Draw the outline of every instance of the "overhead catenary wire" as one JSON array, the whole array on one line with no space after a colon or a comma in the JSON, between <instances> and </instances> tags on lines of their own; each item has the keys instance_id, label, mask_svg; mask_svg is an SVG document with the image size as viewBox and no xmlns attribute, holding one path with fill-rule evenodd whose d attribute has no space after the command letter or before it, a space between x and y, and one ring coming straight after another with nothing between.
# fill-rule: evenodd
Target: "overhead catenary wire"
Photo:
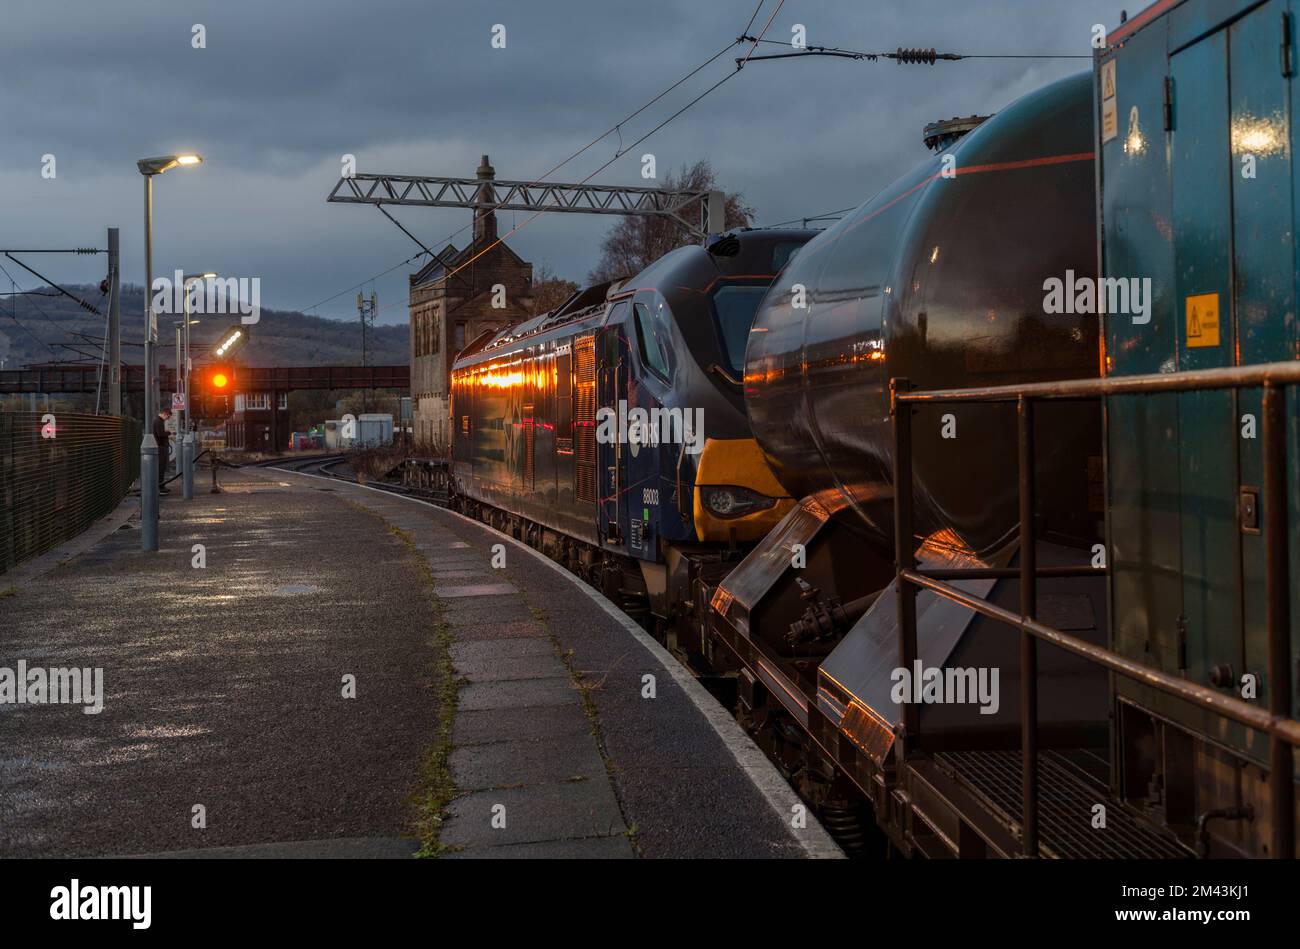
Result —
<instances>
[{"instance_id":1,"label":"overhead catenary wire","mask_svg":"<svg viewBox=\"0 0 1300 949\"><path fill-rule=\"evenodd\" d=\"M612 134L619 135L620 144L613 158L604 164L580 183L584 183L652 134L674 119L735 74L731 73L652 130L630 145L622 146L622 126L631 121L723 56L726 52L744 41L736 38L646 102L538 177L531 185L537 185ZM398 224L400 228L420 244L423 249L415 254L381 272L348 287L304 309L305 313L418 260L425 256L437 256L405 228ZM473 226L471 222L452 232L436 245L444 246L457 236ZM747 34L767 0L759 1L745 29ZM522 224L514 226L505 236L510 236L516 233L541 212L536 212ZM766 31L785 0L779 0L762 33ZM504 201L488 209L488 213L493 213L501 208ZM395 301L386 305L382 309L407 301ZM498 238L498 243L505 238Z\"/></svg>"},{"instance_id":2,"label":"overhead catenary wire","mask_svg":"<svg viewBox=\"0 0 1300 949\"><path fill-rule=\"evenodd\" d=\"M46 282L48 287L57 292L51 293L23 290L5 267L0 263L0 270L10 281L14 289L10 295L13 302L10 318L40 344L53 356L58 357L56 351L43 339L18 320L16 313L16 299L17 295L50 297L67 296L84 309L105 319L105 334L107 330L107 317L99 309L76 296L26 265L11 254L22 251L0 251L5 256ZM75 339L78 333L60 327L39 304L32 300L31 305L37 312L56 332ZM71 251L25 251L27 253L65 253L92 254L102 252L93 248L79 248ZM95 358L93 354L82 353L76 346L60 341L55 341L55 345L72 351L87 358Z\"/></svg>"},{"instance_id":3,"label":"overhead catenary wire","mask_svg":"<svg viewBox=\"0 0 1300 949\"><path fill-rule=\"evenodd\" d=\"M11 319L21 327L48 351L53 356L57 356L55 350L43 339L23 324L18 318L16 312L16 299L18 292L10 296L13 303L10 315ZM32 305L36 310L56 331L63 332L44 310L32 300ZM10 281L16 292L21 289L7 269L0 263L0 270Z\"/></svg>"},{"instance_id":4,"label":"overhead catenary wire","mask_svg":"<svg viewBox=\"0 0 1300 949\"><path fill-rule=\"evenodd\" d=\"M769 60L827 56L873 62L883 59L892 60L901 65L934 64L940 61L956 61L972 59L1093 59L1090 54L1028 53L995 54L979 53L972 54L952 53L940 53L934 48L909 48L899 47L892 51L871 52L816 45L794 47L788 42L766 39L759 37L741 36L741 40L784 47L793 51L787 53L745 57L744 62Z\"/></svg>"},{"instance_id":5,"label":"overhead catenary wire","mask_svg":"<svg viewBox=\"0 0 1300 949\"><path fill-rule=\"evenodd\" d=\"M18 319L16 312L17 285L6 271L6 273L15 289L14 295L11 295L12 306L10 310L7 314L15 324L40 345L44 347L52 356L57 356L57 353L39 336ZM0 270L3 270L2 264Z\"/></svg>"},{"instance_id":6,"label":"overhead catenary wire","mask_svg":"<svg viewBox=\"0 0 1300 949\"><path fill-rule=\"evenodd\" d=\"M625 146L577 183L584 184L659 131L738 74L744 66L742 61L735 68L633 142ZM543 213L545 209L539 209L505 234L500 236L447 274L448 279L453 276L521 230ZM760 37L769 29L777 13L783 5L784 0L779 0L762 31ZM734 44L734 42L714 56L713 61ZM388 306L398 305L404 302L399 300Z\"/></svg>"},{"instance_id":7,"label":"overhead catenary wire","mask_svg":"<svg viewBox=\"0 0 1300 949\"><path fill-rule=\"evenodd\" d=\"M104 316L95 306L78 297L14 256L13 252L3 251L4 255L16 264L46 283L46 285L71 299L84 309L98 316Z\"/></svg>"},{"instance_id":8,"label":"overhead catenary wire","mask_svg":"<svg viewBox=\"0 0 1300 949\"><path fill-rule=\"evenodd\" d=\"M859 205L854 205L845 208L816 215L811 215L803 216L771 225L764 225L764 227L771 228L778 228L787 226L795 223L816 221L836 218L855 209Z\"/></svg>"}]
</instances>

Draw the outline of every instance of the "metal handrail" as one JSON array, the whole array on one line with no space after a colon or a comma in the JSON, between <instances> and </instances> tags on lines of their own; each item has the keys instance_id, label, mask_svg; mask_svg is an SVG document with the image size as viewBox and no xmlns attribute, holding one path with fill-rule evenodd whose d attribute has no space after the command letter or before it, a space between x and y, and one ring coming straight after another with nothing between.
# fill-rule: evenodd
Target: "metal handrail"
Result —
<instances>
[{"instance_id":1,"label":"metal handrail","mask_svg":"<svg viewBox=\"0 0 1300 949\"><path fill-rule=\"evenodd\" d=\"M946 389L893 391L894 400L911 403L994 402L1017 402L1022 396L1033 400L1086 398L1113 395L1140 394L1263 386L1270 384L1279 386L1300 384L1300 360L1246 366L1110 377L1075 379L1030 384Z\"/></svg>"},{"instance_id":2,"label":"metal handrail","mask_svg":"<svg viewBox=\"0 0 1300 949\"><path fill-rule=\"evenodd\" d=\"M896 585L900 663L910 669L917 656L916 595L923 588L1021 631L1022 852L1027 856L1038 856L1037 723L1037 642L1041 639L1126 677L1270 736L1270 793L1274 858L1292 857L1295 851L1294 745L1300 744L1300 721L1291 718L1292 690L1289 665L1290 617L1287 534L1285 385L1300 384L1300 361L1252 366L1030 384L938 390L912 390L906 378L891 378L891 413L893 418L896 555ZM1263 386L1262 434L1264 479L1262 504L1265 541L1265 590L1270 704L1268 710L1180 678L1035 620L1036 580L1048 572L1037 568L1034 532L1033 420L1035 401ZM916 562L912 471L911 404L961 402L1016 402L1018 434L1020 569L961 569L921 572ZM973 596L946 581L995 575L1020 577L1020 614ZM919 709L906 700L903 709L903 750L919 736ZM1082 568L1066 568L1082 576L1090 572Z\"/></svg>"}]
</instances>

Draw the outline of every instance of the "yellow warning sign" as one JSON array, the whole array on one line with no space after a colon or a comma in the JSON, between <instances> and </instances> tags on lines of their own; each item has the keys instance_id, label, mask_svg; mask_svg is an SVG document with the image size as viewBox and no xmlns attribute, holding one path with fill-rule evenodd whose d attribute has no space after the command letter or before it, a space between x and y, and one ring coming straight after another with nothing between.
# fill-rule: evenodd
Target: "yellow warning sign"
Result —
<instances>
[{"instance_id":1,"label":"yellow warning sign","mask_svg":"<svg viewBox=\"0 0 1300 949\"><path fill-rule=\"evenodd\" d=\"M1117 74L1117 63L1114 59L1102 65L1100 77L1101 83L1101 131L1103 144L1117 137L1118 133Z\"/></svg>"},{"instance_id":2,"label":"yellow warning sign","mask_svg":"<svg viewBox=\"0 0 1300 949\"><path fill-rule=\"evenodd\" d=\"M1101 72L1101 78L1102 96L1103 100L1116 97L1117 93L1117 85L1116 81L1117 71L1117 61L1113 59L1103 64Z\"/></svg>"},{"instance_id":3,"label":"yellow warning sign","mask_svg":"<svg viewBox=\"0 0 1300 949\"><path fill-rule=\"evenodd\" d=\"M1220 342L1219 319L1219 295L1215 293L1188 296L1186 300L1186 315L1187 343L1189 347L1205 347L1218 346Z\"/></svg>"}]
</instances>

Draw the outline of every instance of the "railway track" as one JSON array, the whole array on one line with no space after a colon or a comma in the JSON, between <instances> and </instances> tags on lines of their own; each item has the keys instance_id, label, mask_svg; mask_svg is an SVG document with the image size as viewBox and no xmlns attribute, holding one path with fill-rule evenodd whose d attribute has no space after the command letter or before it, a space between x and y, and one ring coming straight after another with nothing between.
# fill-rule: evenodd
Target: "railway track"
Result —
<instances>
[{"instance_id":1,"label":"railway track","mask_svg":"<svg viewBox=\"0 0 1300 949\"><path fill-rule=\"evenodd\" d=\"M312 474L357 483L363 483L367 486L415 498L439 506L446 506L447 500L445 493L379 481L368 480L359 482L349 464L346 454L337 453L290 459L277 459L258 463L258 467L277 468L301 473Z\"/></svg>"}]
</instances>

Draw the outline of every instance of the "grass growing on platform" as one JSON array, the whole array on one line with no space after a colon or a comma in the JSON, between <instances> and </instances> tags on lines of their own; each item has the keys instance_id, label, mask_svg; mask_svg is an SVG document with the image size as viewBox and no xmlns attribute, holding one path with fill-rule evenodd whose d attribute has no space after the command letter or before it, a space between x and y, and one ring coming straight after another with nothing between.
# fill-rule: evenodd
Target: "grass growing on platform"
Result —
<instances>
[{"instance_id":1,"label":"grass growing on platform","mask_svg":"<svg viewBox=\"0 0 1300 949\"><path fill-rule=\"evenodd\" d=\"M556 655L563 664L574 686L579 693L583 710L589 722L591 733L595 739L598 751L621 813L623 812L623 802L618 793L618 784L615 778L615 766L606 749L605 740L592 692L602 688L609 672L598 681L589 680L573 663L574 653L572 649L565 650L559 639L551 629L545 611L531 602L528 607L535 620L545 632ZM641 850L637 837L638 827L623 814L627 829L626 833L633 850L640 856Z\"/></svg>"},{"instance_id":2,"label":"grass growing on platform","mask_svg":"<svg viewBox=\"0 0 1300 949\"><path fill-rule=\"evenodd\" d=\"M450 764L452 749L452 726L458 701L459 684L456 680L450 654L450 629L445 620L443 606L434 589L434 578L427 562L408 534L390 525L389 529L406 544L418 563L433 607L433 641L435 649L433 690L438 706L437 731L433 742L426 752L422 772L422 789L417 798L418 814L416 825L421 847L417 857L438 857L446 849L440 841L440 832L455 789Z\"/></svg>"},{"instance_id":3,"label":"grass growing on platform","mask_svg":"<svg viewBox=\"0 0 1300 949\"><path fill-rule=\"evenodd\" d=\"M359 505L354 505L383 521L389 532L407 546L422 576L432 609L433 679L432 690L437 706L437 719L434 739L425 753L421 769L420 790L412 797L416 808L415 831L421 846L416 857L431 858L440 856L448 848L440 842L440 833L455 790L450 765L452 746L452 726L457 705L460 683L456 680L450 654L450 629L445 620L443 606L435 591L434 577L425 558L410 536L369 509Z\"/></svg>"}]
</instances>

